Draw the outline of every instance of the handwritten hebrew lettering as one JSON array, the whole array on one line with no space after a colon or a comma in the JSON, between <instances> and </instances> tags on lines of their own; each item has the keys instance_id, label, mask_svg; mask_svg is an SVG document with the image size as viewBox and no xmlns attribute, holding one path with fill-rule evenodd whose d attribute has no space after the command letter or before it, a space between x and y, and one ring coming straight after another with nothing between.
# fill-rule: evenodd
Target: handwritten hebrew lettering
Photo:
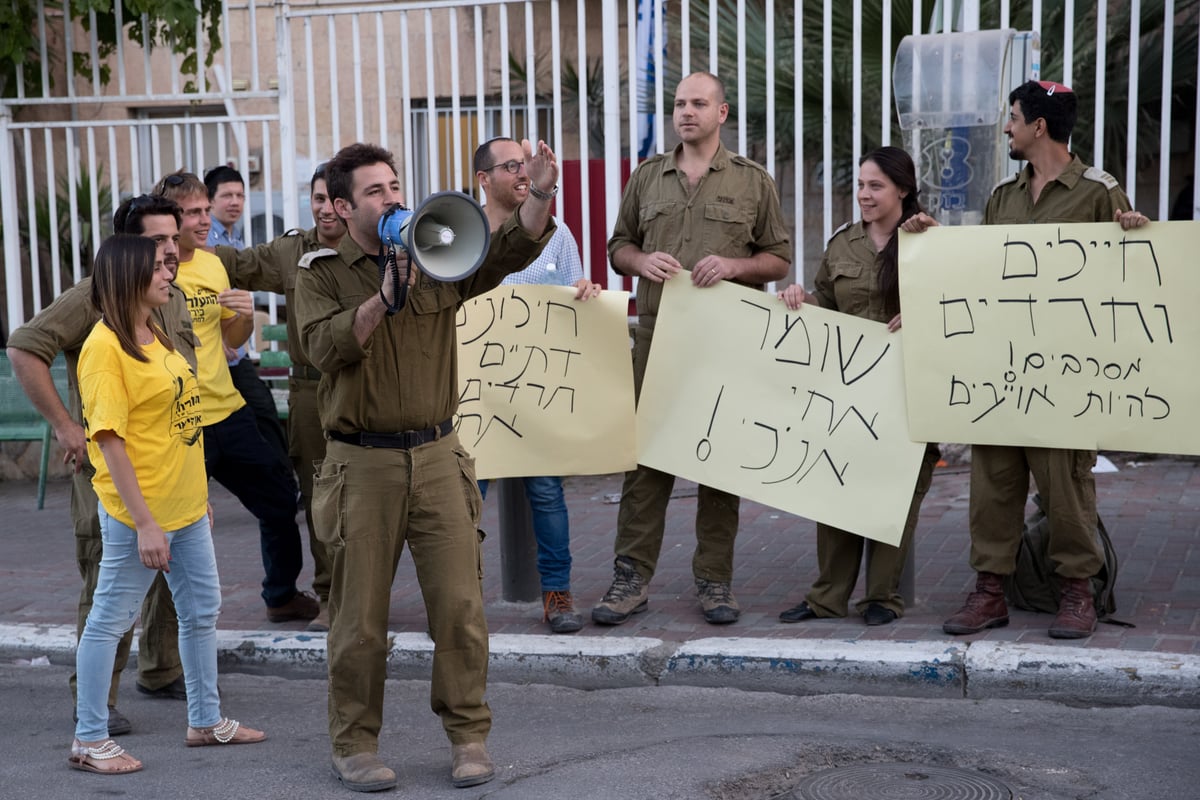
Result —
<instances>
[{"instance_id":1,"label":"handwritten hebrew lettering","mask_svg":"<svg viewBox=\"0 0 1200 800\"><path fill-rule=\"evenodd\" d=\"M699 290L683 275L666 282L638 407L638 460L642 464L892 544L898 544L925 446L910 441L905 420L901 341L883 325L809 305L793 312L771 295L729 283Z\"/></svg>"},{"instance_id":2,"label":"handwritten hebrew lettering","mask_svg":"<svg viewBox=\"0 0 1200 800\"><path fill-rule=\"evenodd\" d=\"M460 397L456 426L462 442L475 456L479 478L610 473L630 469L636 464L634 401L627 315L628 293L608 291L583 303L574 300L574 287L521 285L500 287L463 303L457 317Z\"/></svg>"},{"instance_id":3,"label":"handwritten hebrew lettering","mask_svg":"<svg viewBox=\"0 0 1200 800\"><path fill-rule=\"evenodd\" d=\"M1125 232L1115 222L937 228L918 235L900 235L901 302L909 421L913 438L936 441L1200 454L1200 427L1192 417L1200 407L1200 385L1193 376L1195 355L1200 347L1200 319L1188 308L1200 292L1200 277L1194 267L1200 222L1156 222Z\"/></svg>"}]
</instances>

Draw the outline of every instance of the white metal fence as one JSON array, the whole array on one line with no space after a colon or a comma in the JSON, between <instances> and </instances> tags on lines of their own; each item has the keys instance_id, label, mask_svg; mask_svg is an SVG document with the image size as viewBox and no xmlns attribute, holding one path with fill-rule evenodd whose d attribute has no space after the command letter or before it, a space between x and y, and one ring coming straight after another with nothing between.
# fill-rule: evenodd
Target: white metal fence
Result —
<instances>
[{"instance_id":1,"label":"white metal fence","mask_svg":"<svg viewBox=\"0 0 1200 800\"><path fill-rule=\"evenodd\" d=\"M160 176L182 166L198 172L231 161L248 179L250 239L268 238L295 224L307 224L307 180L316 164L351 141L375 141L396 152L409 201L445 188L473 190L470 156L477 144L496 134L546 138L564 163L559 212L581 238L586 269L612 287L622 283L605 265L604 248L627 169L644 156L671 147L670 91L680 74L707 68L724 78L735 113L727 129L729 146L758 159L775 175L794 227L798 270L807 262L810 275L830 230L853 215L851 166L867 148L894 141L891 68L898 39L909 33L1006 27L1044 31L1042 77L1073 84L1088 104L1089 129L1076 129L1075 149L1122 178L1136 206L1163 219L1187 180L1199 170L1196 43L1200 25L1197 0L1137 0L1089 5L1067 1L775 0L571 0L387 2L224 0L220 21L221 47L209 68L189 74L180 55L121 39L110 57L102 60L96 38L38 6L40 94L27 96L19 73L16 97L0 101L0 204L6 296L0 332L8 333L84 273L121 197L149 190ZM88 53L89 71L76 73L72 51ZM1192 188L1189 215L1200 217L1200 192ZM1148 114L1145 97L1160 99Z\"/></svg>"}]
</instances>

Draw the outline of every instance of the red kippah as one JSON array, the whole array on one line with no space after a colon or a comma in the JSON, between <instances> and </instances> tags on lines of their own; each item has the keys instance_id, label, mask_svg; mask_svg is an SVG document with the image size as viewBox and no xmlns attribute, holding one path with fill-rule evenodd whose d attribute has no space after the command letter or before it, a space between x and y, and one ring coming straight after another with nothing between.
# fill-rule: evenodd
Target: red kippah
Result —
<instances>
[{"instance_id":1,"label":"red kippah","mask_svg":"<svg viewBox=\"0 0 1200 800\"><path fill-rule=\"evenodd\" d=\"M1038 84L1046 91L1047 95L1062 94L1070 94L1074 91L1069 87L1063 84L1051 81L1038 81Z\"/></svg>"}]
</instances>

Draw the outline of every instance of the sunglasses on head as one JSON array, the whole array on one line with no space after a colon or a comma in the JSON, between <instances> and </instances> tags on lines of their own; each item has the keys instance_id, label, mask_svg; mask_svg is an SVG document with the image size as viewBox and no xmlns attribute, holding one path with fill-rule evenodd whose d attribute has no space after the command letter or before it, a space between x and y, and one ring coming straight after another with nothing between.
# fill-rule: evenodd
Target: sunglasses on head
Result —
<instances>
[{"instance_id":1,"label":"sunglasses on head","mask_svg":"<svg viewBox=\"0 0 1200 800\"><path fill-rule=\"evenodd\" d=\"M130 199L128 208L130 212L156 204L160 199L147 194L143 194Z\"/></svg>"}]
</instances>

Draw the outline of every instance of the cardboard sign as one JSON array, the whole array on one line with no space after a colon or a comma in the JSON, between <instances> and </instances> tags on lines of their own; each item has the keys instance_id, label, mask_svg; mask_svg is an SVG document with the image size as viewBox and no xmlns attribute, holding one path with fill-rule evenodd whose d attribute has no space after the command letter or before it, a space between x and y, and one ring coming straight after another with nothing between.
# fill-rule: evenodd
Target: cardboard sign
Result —
<instances>
[{"instance_id":1,"label":"cardboard sign","mask_svg":"<svg viewBox=\"0 0 1200 800\"><path fill-rule=\"evenodd\" d=\"M1200 297L1200 272L1194 265L1200 242L1200 224L1190 222L1155 223L1125 232L1115 222L933 228L921 234L900 234L900 278L910 430L915 438L935 441L1190 454L1200 454L1200 427L1192 417L1200 407L1200 386L1194 372L1200 345L1200 316L1191 308Z\"/></svg>"},{"instance_id":2,"label":"cardboard sign","mask_svg":"<svg viewBox=\"0 0 1200 800\"><path fill-rule=\"evenodd\" d=\"M776 297L728 282L698 290L683 272L665 285L637 413L639 463L893 545L900 542L925 446L910 441L906 423L900 338L880 324L809 305L793 313Z\"/></svg>"},{"instance_id":3,"label":"cardboard sign","mask_svg":"<svg viewBox=\"0 0 1200 800\"><path fill-rule=\"evenodd\" d=\"M627 317L628 293L606 291L584 302L575 301L573 286L505 285L465 302L458 315L460 402L456 426L462 442L475 455L478 478L604 474L632 469L636 459L633 380Z\"/></svg>"}]
</instances>

